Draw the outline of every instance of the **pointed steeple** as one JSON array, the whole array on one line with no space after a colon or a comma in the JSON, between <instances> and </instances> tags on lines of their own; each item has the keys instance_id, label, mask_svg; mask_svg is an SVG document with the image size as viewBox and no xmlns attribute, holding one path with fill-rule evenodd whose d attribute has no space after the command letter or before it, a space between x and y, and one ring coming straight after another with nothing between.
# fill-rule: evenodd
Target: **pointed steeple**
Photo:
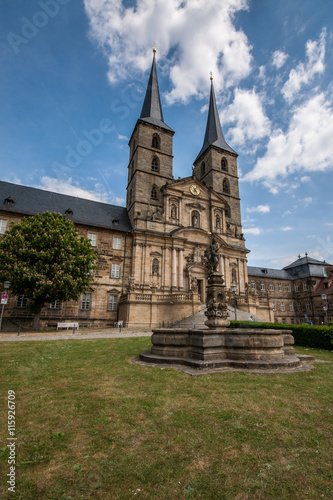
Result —
<instances>
[{"instance_id":1,"label":"pointed steeple","mask_svg":"<svg viewBox=\"0 0 333 500\"><path fill-rule=\"evenodd\" d=\"M214 146L234 154L237 154L226 142L223 134L219 117L216 102L214 89L213 82L213 78L211 75L211 87L209 109L208 115L205 135L202 147L194 163L198 160L203 153L210 147L208 146Z\"/></svg>"},{"instance_id":2,"label":"pointed steeple","mask_svg":"<svg viewBox=\"0 0 333 500\"><path fill-rule=\"evenodd\" d=\"M149 79L145 97L140 117L140 121L141 120L168 130L173 130L167 126L164 122L162 109L159 90L156 67L156 61L155 59L156 47L154 43L153 56L153 60Z\"/></svg>"}]
</instances>

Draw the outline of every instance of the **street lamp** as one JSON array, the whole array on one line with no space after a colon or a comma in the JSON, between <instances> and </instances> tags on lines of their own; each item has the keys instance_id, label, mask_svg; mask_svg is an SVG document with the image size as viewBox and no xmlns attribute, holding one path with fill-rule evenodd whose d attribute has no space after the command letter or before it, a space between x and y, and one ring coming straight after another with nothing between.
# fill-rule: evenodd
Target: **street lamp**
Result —
<instances>
[{"instance_id":1,"label":"street lamp","mask_svg":"<svg viewBox=\"0 0 333 500\"><path fill-rule=\"evenodd\" d=\"M324 300L323 307L324 312L325 310L326 318L326 325L328 325L328 305L327 296L326 294L322 294L322 297L321 295L323 302Z\"/></svg>"},{"instance_id":2,"label":"street lamp","mask_svg":"<svg viewBox=\"0 0 333 500\"><path fill-rule=\"evenodd\" d=\"M235 317L235 321L237 321L237 297L236 299L237 286L238 285L234 284L232 285L231 286L231 291L233 292L234 296L234 307Z\"/></svg>"},{"instance_id":3,"label":"street lamp","mask_svg":"<svg viewBox=\"0 0 333 500\"><path fill-rule=\"evenodd\" d=\"M3 287L5 291L5 292L1 297L1 301L2 307L0 319L0 330L1 330L5 304L7 304L8 300L7 290L9 289L11 284L10 283L9 281L4 281L3 283Z\"/></svg>"}]
</instances>

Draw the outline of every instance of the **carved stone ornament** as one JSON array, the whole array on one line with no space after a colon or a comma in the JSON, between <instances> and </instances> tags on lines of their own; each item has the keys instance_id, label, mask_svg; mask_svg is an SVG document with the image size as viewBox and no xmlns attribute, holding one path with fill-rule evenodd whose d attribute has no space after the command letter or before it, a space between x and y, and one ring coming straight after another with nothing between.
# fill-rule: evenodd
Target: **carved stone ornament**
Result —
<instances>
[{"instance_id":1,"label":"carved stone ornament","mask_svg":"<svg viewBox=\"0 0 333 500\"><path fill-rule=\"evenodd\" d=\"M190 255L186 257L187 262L186 269L187 269L191 266L196 264L198 265L202 265L204 264L203 260L204 258L203 251L201 247L201 245L196 245L193 250L193 251Z\"/></svg>"}]
</instances>

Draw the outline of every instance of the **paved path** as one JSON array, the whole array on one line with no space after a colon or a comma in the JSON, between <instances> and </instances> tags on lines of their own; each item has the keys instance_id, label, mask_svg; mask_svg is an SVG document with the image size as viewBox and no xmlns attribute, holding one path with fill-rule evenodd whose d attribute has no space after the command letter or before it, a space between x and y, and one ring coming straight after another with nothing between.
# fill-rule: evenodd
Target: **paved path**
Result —
<instances>
[{"instance_id":1,"label":"paved path","mask_svg":"<svg viewBox=\"0 0 333 500\"><path fill-rule=\"evenodd\" d=\"M102 338L117 338L140 337L150 337L152 333L151 331L143 330L144 331L125 329L120 332L119 330L87 331L75 331L75 335L71 330L66 331L66 333L62 332L45 332L41 333L31 332L23 332L19 335L16 333L0 333L0 342L5 341L29 341L52 340L80 340Z\"/></svg>"}]
</instances>

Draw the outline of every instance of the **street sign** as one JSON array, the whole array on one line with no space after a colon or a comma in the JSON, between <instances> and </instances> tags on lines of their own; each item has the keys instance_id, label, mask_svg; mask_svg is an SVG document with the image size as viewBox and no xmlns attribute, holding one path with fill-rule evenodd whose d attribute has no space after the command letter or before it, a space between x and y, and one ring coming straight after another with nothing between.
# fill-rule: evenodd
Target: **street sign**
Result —
<instances>
[{"instance_id":1,"label":"street sign","mask_svg":"<svg viewBox=\"0 0 333 500\"><path fill-rule=\"evenodd\" d=\"M8 303L8 299L3 299L2 297L1 301L1 305L6 305Z\"/></svg>"},{"instance_id":2,"label":"street sign","mask_svg":"<svg viewBox=\"0 0 333 500\"><path fill-rule=\"evenodd\" d=\"M3 296L0 298L5 300L8 299L8 295L5 293L1 295Z\"/></svg>"}]
</instances>

